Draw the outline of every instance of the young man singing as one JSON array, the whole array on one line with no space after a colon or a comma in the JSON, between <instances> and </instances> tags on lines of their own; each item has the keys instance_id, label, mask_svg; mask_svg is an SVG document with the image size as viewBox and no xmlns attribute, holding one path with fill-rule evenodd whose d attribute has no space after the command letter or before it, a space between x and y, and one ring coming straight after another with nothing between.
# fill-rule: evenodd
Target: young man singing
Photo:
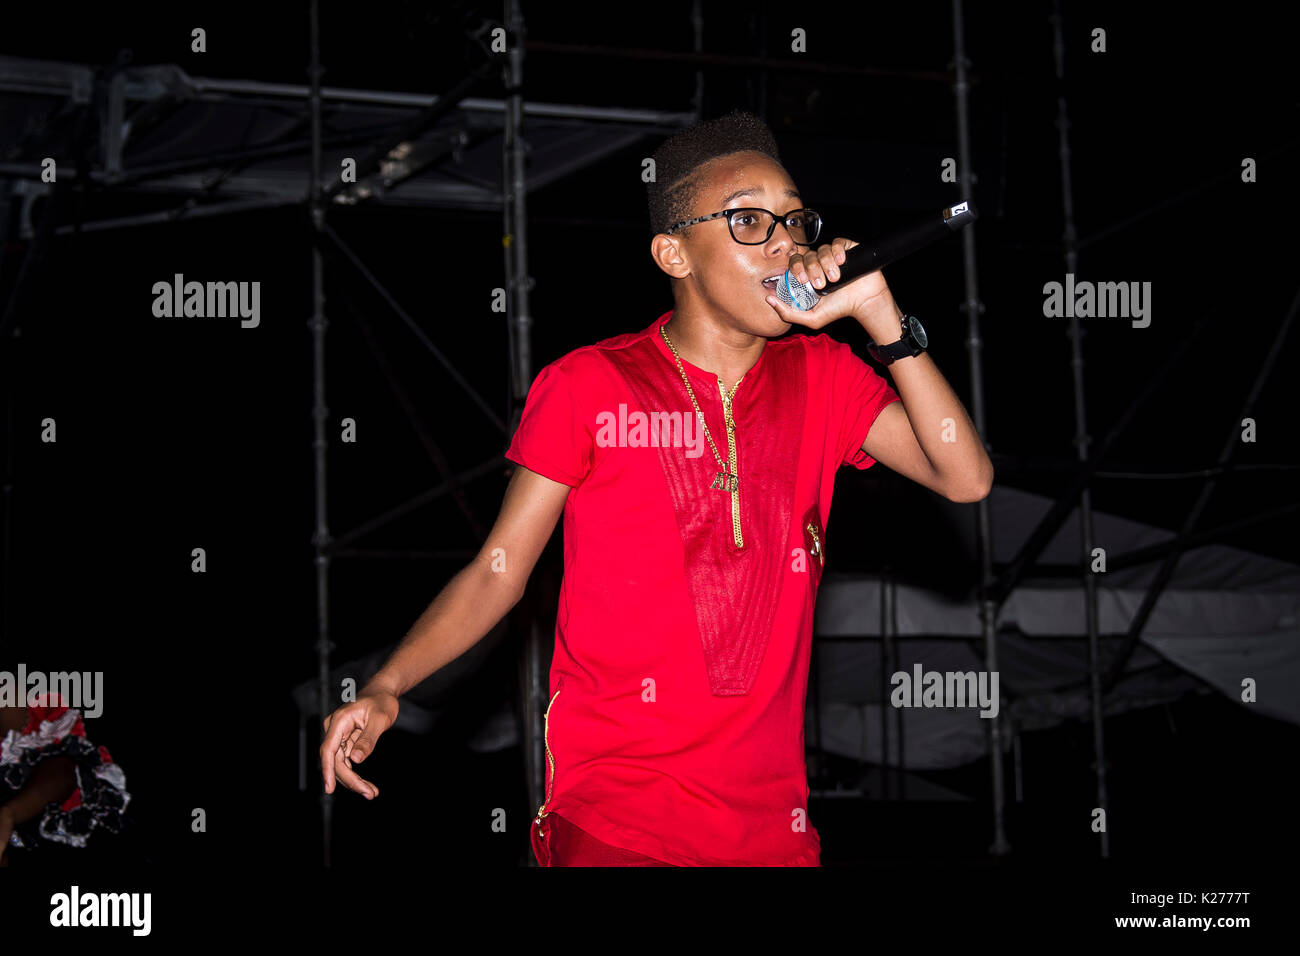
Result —
<instances>
[{"instance_id":1,"label":"young man singing","mask_svg":"<svg viewBox=\"0 0 1300 956\"><path fill-rule=\"evenodd\" d=\"M770 280L787 271L819 288L837 280L852 239L823 240L818 214L805 208L767 126L751 114L735 113L677 133L654 154L657 181L650 184L651 256L671 280L675 307L643 329L580 348L540 370L506 457L518 464L496 525L478 557L445 588L357 700L329 716L320 755L328 793L337 779L371 799L379 791L353 769L396 716L398 696L479 640L515 603L561 512L564 517L564 568L546 722L546 794L532 824L533 849L542 865L819 865L820 839L808 817L803 728L815 598L824 567L834 475L843 464L865 470L877 461L954 501L979 501L991 488L993 467L964 408L910 329L879 271L846 284L803 313L775 298ZM898 392L843 344L821 334L787 334L795 324L814 331L848 315L865 327L880 361L890 362Z\"/></svg>"}]
</instances>

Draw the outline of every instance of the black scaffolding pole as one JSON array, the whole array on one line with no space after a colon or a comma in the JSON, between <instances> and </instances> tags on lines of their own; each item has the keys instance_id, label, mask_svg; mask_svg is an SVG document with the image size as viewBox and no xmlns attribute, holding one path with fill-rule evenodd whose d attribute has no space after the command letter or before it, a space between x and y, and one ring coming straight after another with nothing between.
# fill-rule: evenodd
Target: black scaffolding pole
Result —
<instances>
[{"instance_id":1,"label":"black scaffolding pole","mask_svg":"<svg viewBox=\"0 0 1300 956\"><path fill-rule=\"evenodd\" d=\"M987 439L982 370L982 344L979 321L983 307L979 300L975 242L975 224L961 230L965 287L965 300L962 308L967 317L972 416L977 432L991 453ZM963 0L953 0L952 9L953 20L956 112L958 139L959 182L962 197L972 197L974 181L970 141L968 61L965 54ZM998 670L996 618L999 606L992 591L993 577L991 516L987 497L976 502L976 536L980 569L979 602L984 642L986 671L994 673ZM990 852L995 856L1004 856L1011 851L1005 832L1004 813L1005 802L1000 717L995 715L989 719L989 745L994 831Z\"/></svg>"},{"instance_id":2,"label":"black scaffolding pole","mask_svg":"<svg viewBox=\"0 0 1300 956\"><path fill-rule=\"evenodd\" d=\"M502 178L503 186L503 242L508 311L507 323L511 370L511 423L507 442L517 429L532 378L531 335L532 320L528 294L533 282L528 273L526 222L526 144L522 139L523 115L522 85L525 30L519 0L505 0L504 16L509 46L504 78L505 96ZM535 614L530 614L524 624L527 634L520 661L521 724L524 736L523 752L530 804L541 809L545 800L545 744L542 712L547 693L547 667L543 635ZM536 863L529 855L529 865Z\"/></svg>"},{"instance_id":3,"label":"black scaffolding pole","mask_svg":"<svg viewBox=\"0 0 1300 956\"><path fill-rule=\"evenodd\" d=\"M1109 817L1104 736L1104 716L1102 695L1097 606L1097 585L1091 566L1094 543L1094 532L1090 487L1085 483L1079 494L1080 533L1082 546L1080 566L1085 598L1085 622L1087 633L1090 709L1092 726L1097 807L1102 811L1104 823L1100 832L1100 855L1109 858ZM1057 92L1057 121L1062 184L1064 260L1067 274L1076 274L1078 261L1078 244L1074 213L1069 125L1064 82L1064 43L1060 0L1055 0L1050 20L1052 24ZM1080 468L1087 468L1089 461L1089 438L1086 413L1082 331L1075 310L1071 309L1069 331L1076 424L1075 446Z\"/></svg>"},{"instance_id":4,"label":"black scaffolding pole","mask_svg":"<svg viewBox=\"0 0 1300 956\"><path fill-rule=\"evenodd\" d=\"M311 227L316 234L312 247L313 314L308 324L312 334L313 352L313 455L315 486L315 528L312 539L316 572L318 682L318 703L322 719L332 711L329 681L331 643L329 625L329 597L330 539L328 523L326 454L328 446L326 423L328 412L325 401L326 384L325 335L328 324L325 313L324 274L321 240L325 217L325 207L320 186L322 161L320 79L323 71L319 62L320 45L318 0L312 0L310 11L310 67L308 71L311 85L309 104L312 142L308 191ZM330 866L333 804L332 795L321 791L323 865Z\"/></svg>"}]
</instances>

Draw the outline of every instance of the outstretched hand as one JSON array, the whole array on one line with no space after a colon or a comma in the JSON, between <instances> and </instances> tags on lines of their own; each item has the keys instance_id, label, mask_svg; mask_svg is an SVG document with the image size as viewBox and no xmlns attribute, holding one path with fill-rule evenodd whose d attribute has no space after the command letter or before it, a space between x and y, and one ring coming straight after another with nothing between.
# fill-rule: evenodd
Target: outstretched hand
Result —
<instances>
[{"instance_id":1,"label":"outstretched hand","mask_svg":"<svg viewBox=\"0 0 1300 956\"><path fill-rule=\"evenodd\" d=\"M373 750L379 736L395 722L399 707L397 698L391 694L380 692L366 694L336 710L324 721L325 738L320 747L321 764L326 793L333 793L336 781L370 799L379 795L378 787L357 775L352 765L361 761Z\"/></svg>"}]
</instances>

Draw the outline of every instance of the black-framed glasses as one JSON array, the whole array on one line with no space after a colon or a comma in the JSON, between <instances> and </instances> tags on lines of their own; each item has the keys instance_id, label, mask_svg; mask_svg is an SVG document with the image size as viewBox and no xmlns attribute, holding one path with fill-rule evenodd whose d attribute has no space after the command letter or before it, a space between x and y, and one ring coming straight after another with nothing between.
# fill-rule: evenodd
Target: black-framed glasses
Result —
<instances>
[{"instance_id":1,"label":"black-framed glasses","mask_svg":"<svg viewBox=\"0 0 1300 956\"><path fill-rule=\"evenodd\" d=\"M769 241L779 221L784 222L792 240L798 245L811 246L820 234L821 218L815 211L805 208L797 209L780 216L768 210L756 207L741 207L678 222L667 230L668 234L685 227L726 216L732 239L740 244L760 245Z\"/></svg>"}]
</instances>

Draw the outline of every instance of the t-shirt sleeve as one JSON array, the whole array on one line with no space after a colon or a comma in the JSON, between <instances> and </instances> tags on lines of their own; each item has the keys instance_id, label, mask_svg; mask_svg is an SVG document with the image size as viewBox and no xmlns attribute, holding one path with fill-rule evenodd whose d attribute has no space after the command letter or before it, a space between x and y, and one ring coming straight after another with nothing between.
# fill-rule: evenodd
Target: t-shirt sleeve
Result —
<instances>
[{"instance_id":1,"label":"t-shirt sleeve","mask_svg":"<svg viewBox=\"0 0 1300 956\"><path fill-rule=\"evenodd\" d=\"M527 396L519 426L504 457L548 478L573 487L580 485L590 471L593 459L594 437L579 409L579 398L574 390L572 377L557 360L543 368L534 380Z\"/></svg>"},{"instance_id":2,"label":"t-shirt sleeve","mask_svg":"<svg viewBox=\"0 0 1300 956\"><path fill-rule=\"evenodd\" d=\"M839 433L840 465L850 465L861 470L874 465L876 460L861 449L873 424L886 405L902 399L885 379L854 353L848 345L835 342L832 360L835 364L835 373L832 379L835 383L834 406L842 414Z\"/></svg>"}]
</instances>

